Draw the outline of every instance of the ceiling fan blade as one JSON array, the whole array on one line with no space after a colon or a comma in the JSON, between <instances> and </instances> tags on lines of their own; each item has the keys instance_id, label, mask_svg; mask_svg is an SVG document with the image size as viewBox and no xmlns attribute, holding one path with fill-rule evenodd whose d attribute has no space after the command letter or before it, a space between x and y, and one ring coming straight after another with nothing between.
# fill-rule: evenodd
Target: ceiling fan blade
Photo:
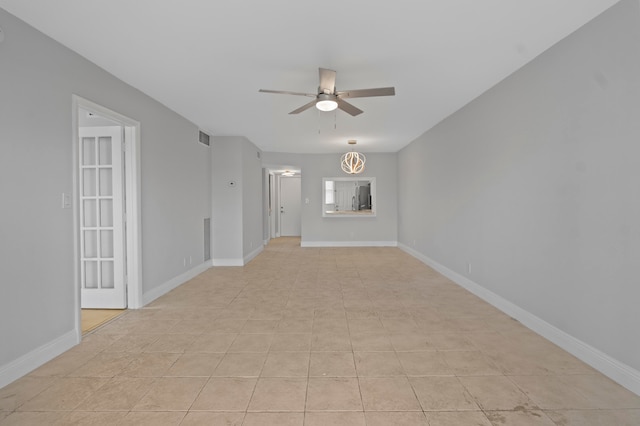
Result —
<instances>
[{"instance_id":1,"label":"ceiling fan blade","mask_svg":"<svg viewBox=\"0 0 640 426\"><path fill-rule=\"evenodd\" d=\"M351 104L344 101L339 98L336 98L336 102L338 103L338 108L344 111L353 116L356 116L362 113L363 113L363 111Z\"/></svg>"},{"instance_id":2,"label":"ceiling fan blade","mask_svg":"<svg viewBox=\"0 0 640 426\"><path fill-rule=\"evenodd\" d=\"M314 98L314 100L300 107L295 110L292 111L288 114L298 114L314 106L316 106L315 105L317 101Z\"/></svg>"},{"instance_id":3,"label":"ceiling fan blade","mask_svg":"<svg viewBox=\"0 0 640 426\"><path fill-rule=\"evenodd\" d=\"M363 89L357 90L351 90L336 92L336 95L343 99L348 98L364 97L387 96L395 96L395 87L386 87L384 88Z\"/></svg>"},{"instance_id":4,"label":"ceiling fan blade","mask_svg":"<svg viewBox=\"0 0 640 426\"><path fill-rule=\"evenodd\" d=\"M316 94L312 94L297 92L287 91L267 90L263 89L259 89L259 92L265 93L282 94L311 97L315 98L317 96Z\"/></svg>"},{"instance_id":5,"label":"ceiling fan blade","mask_svg":"<svg viewBox=\"0 0 640 426\"><path fill-rule=\"evenodd\" d=\"M319 83L320 81L319 89L319 93L334 94L335 90L336 71L331 70L323 68L319 68Z\"/></svg>"}]
</instances>

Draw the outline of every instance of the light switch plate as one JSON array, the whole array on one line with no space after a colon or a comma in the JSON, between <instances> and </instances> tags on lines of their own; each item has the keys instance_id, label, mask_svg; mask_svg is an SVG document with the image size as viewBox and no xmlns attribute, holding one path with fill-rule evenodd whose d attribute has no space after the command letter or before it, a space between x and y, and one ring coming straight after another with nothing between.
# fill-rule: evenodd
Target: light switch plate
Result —
<instances>
[{"instance_id":1,"label":"light switch plate","mask_svg":"<svg viewBox=\"0 0 640 426\"><path fill-rule=\"evenodd\" d=\"M71 207L71 195L67 193L62 193L62 208L65 209L70 209Z\"/></svg>"}]
</instances>

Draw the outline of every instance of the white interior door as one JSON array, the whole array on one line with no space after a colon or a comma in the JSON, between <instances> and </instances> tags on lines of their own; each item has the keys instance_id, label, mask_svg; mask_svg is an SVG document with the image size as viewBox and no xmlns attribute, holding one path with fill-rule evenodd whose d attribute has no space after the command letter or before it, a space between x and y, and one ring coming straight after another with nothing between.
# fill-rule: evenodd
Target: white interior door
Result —
<instances>
[{"instance_id":1,"label":"white interior door","mask_svg":"<svg viewBox=\"0 0 640 426\"><path fill-rule=\"evenodd\" d=\"M280 208L281 236L301 236L301 177L282 177L280 180Z\"/></svg>"},{"instance_id":2,"label":"white interior door","mask_svg":"<svg viewBox=\"0 0 640 426\"><path fill-rule=\"evenodd\" d=\"M122 309L127 307L126 299L124 217L123 186L123 127L117 126L108 127L80 127L79 132L79 146L80 230L81 304L82 308Z\"/></svg>"},{"instance_id":3,"label":"white interior door","mask_svg":"<svg viewBox=\"0 0 640 426\"><path fill-rule=\"evenodd\" d=\"M355 188L357 184L351 181L336 181L335 186L335 210L338 211L355 210L356 203L355 200Z\"/></svg>"}]
</instances>

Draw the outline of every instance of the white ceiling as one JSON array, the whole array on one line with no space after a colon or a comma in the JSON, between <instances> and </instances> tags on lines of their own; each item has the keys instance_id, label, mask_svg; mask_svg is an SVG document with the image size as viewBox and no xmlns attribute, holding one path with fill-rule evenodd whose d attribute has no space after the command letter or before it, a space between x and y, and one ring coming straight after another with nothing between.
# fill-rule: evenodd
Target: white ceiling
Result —
<instances>
[{"instance_id":1,"label":"white ceiling","mask_svg":"<svg viewBox=\"0 0 640 426\"><path fill-rule=\"evenodd\" d=\"M133 86L146 93L214 135L244 135L264 151L308 153L344 152L347 139L358 139L358 149L364 152L395 152L619 0L326 0L317 3L301 0L108 0L0 0L0 6ZM314 108L295 116L287 113L308 102L310 98L258 93L258 88L316 93L318 83L318 66L337 70L337 90L395 86L397 96L349 100L365 112L354 118L341 111L321 113Z\"/></svg>"}]
</instances>

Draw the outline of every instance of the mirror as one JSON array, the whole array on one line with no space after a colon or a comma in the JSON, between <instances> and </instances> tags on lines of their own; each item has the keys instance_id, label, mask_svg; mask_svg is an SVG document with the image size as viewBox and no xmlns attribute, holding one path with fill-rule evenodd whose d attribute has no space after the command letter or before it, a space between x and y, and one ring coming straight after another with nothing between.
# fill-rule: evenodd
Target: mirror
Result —
<instances>
[{"instance_id":1,"label":"mirror","mask_svg":"<svg viewBox=\"0 0 640 426\"><path fill-rule=\"evenodd\" d=\"M375 178L369 177L354 178L350 177L329 177L323 179L322 184L323 198L322 213L323 217L360 217L364 216L371 217L375 217L375 204L376 196L375 191L376 187L375 182Z\"/></svg>"}]
</instances>

